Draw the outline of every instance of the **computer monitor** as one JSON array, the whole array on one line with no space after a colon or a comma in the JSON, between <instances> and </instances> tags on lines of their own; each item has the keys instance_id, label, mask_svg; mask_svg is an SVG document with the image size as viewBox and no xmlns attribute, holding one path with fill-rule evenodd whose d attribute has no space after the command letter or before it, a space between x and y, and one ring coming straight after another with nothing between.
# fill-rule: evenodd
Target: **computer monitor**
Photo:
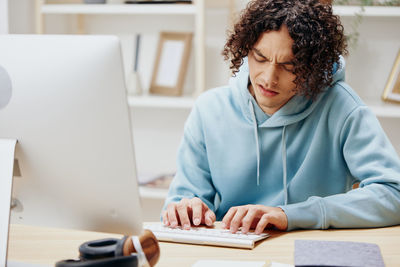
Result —
<instances>
[{"instance_id":1,"label":"computer monitor","mask_svg":"<svg viewBox=\"0 0 400 267\"><path fill-rule=\"evenodd\" d=\"M142 230L141 210L139 200L132 133L129 115L120 45L118 37L109 36L34 35L0 35L0 65L3 69L3 78L0 78L1 88L11 84L11 90L0 90L0 99L10 98L3 101L0 108L0 139L17 139L15 158L13 186L13 208L11 214L11 222L25 224L118 233L129 235L139 235Z\"/></svg>"}]
</instances>

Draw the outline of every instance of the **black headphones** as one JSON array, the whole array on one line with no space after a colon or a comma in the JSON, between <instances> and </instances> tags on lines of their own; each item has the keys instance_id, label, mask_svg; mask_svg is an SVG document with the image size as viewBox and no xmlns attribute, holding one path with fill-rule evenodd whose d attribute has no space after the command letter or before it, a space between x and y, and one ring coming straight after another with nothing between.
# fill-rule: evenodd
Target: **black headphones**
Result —
<instances>
[{"instance_id":1,"label":"black headphones","mask_svg":"<svg viewBox=\"0 0 400 267\"><path fill-rule=\"evenodd\" d=\"M137 255L123 256L123 246L128 236L125 236L121 239L110 238L86 242L82 244L79 248L79 254L80 252L79 260L74 260L70 259L57 262L55 266L58 267L94 267L92 266L101 267L138 267L138 260Z\"/></svg>"}]
</instances>

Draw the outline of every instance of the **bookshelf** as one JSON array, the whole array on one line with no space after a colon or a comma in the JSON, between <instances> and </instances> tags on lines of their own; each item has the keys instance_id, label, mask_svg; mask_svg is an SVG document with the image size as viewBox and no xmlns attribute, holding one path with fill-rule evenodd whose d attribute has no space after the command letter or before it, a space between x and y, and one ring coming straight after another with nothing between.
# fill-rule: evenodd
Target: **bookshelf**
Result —
<instances>
[{"instance_id":1,"label":"bookshelf","mask_svg":"<svg viewBox=\"0 0 400 267\"><path fill-rule=\"evenodd\" d=\"M76 33L81 34L85 33L85 16L98 15L126 15L137 16L141 15L150 16L164 15L169 16L192 16L194 19L194 39L193 41L194 47L193 51L195 60L195 81L194 85L195 89L193 95L195 97L205 90L205 21L204 17L205 13L205 4L204 0L196 0L191 4L46 4L45 0L35 0L36 18L36 34L46 33L45 24L46 15L71 15L76 16L77 24Z\"/></svg>"}]
</instances>

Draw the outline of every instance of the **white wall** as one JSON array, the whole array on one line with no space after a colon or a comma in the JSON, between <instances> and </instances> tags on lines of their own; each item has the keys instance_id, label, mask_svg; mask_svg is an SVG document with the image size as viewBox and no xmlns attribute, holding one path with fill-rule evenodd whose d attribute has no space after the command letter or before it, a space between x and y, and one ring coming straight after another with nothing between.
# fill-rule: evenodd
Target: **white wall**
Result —
<instances>
[{"instance_id":1,"label":"white wall","mask_svg":"<svg viewBox=\"0 0 400 267\"><path fill-rule=\"evenodd\" d=\"M0 34L7 34L8 32L8 0L0 0Z\"/></svg>"},{"instance_id":2,"label":"white wall","mask_svg":"<svg viewBox=\"0 0 400 267\"><path fill-rule=\"evenodd\" d=\"M34 8L35 0L8 0L9 18L9 32L12 33L25 34L34 33L35 25L35 19Z\"/></svg>"}]
</instances>

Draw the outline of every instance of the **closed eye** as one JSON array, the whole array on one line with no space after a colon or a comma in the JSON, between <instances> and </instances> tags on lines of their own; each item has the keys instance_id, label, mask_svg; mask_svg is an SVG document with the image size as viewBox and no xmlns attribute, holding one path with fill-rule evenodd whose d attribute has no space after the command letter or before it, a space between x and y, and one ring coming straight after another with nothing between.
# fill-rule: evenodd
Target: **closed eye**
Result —
<instances>
[{"instance_id":1,"label":"closed eye","mask_svg":"<svg viewBox=\"0 0 400 267\"><path fill-rule=\"evenodd\" d=\"M261 63L269 61L265 58L263 58L261 57L256 56L254 57L256 61Z\"/></svg>"},{"instance_id":2,"label":"closed eye","mask_svg":"<svg viewBox=\"0 0 400 267\"><path fill-rule=\"evenodd\" d=\"M283 69L289 72L293 72L294 70L294 65L292 64L282 64L281 67L282 65Z\"/></svg>"},{"instance_id":3,"label":"closed eye","mask_svg":"<svg viewBox=\"0 0 400 267\"><path fill-rule=\"evenodd\" d=\"M256 60L256 61L261 63L264 62L269 62L269 60L257 50L255 49L252 50L255 60Z\"/></svg>"}]
</instances>

